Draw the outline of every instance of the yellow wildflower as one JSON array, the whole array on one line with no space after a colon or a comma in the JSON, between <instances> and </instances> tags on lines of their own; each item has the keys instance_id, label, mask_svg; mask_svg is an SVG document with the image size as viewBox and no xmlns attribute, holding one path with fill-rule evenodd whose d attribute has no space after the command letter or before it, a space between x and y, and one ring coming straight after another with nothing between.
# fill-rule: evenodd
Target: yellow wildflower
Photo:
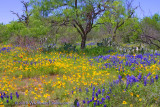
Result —
<instances>
[{"instance_id":1,"label":"yellow wildflower","mask_svg":"<svg viewBox=\"0 0 160 107\"><path fill-rule=\"evenodd\" d=\"M133 92L131 92L130 95L133 96Z\"/></svg>"},{"instance_id":2,"label":"yellow wildflower","mask_svg":"<svg viewBox=\"0 0 160 107\"><path fill-rule=\"evenodd\" d=\"M139 95L135 95L138 97L139 97Z\"/></svg>"},{"instance_id":3,"label":"yellow wildflower","mask_svg":"<svg viewBox=\"0 0 160 107\"><path fill-rule=\"evenodd\" d=\"M122 104L127 104L126 100L125 102L124 100Z\"/></svg>"}]
</instances>

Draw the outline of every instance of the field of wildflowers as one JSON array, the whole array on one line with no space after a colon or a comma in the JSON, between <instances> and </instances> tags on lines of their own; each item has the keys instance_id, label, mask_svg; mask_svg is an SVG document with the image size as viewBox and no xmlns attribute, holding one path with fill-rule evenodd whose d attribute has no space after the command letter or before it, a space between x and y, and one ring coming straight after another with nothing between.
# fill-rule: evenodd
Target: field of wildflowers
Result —
<instances>
[{"instance_id":1,"label":"field of wildflowers","mask_svg":"<svg viewBox=\"0 0 160 107\"><path fill-rule=\"evenodd\" d=\"M160 53L155 53L153 54L147 53L143 55L139 54L131 55L123 55L113 52L106 55L93 57L87 57L84 52L81 56L75 53L63 53L54 51L49 53L42 53L42 49L38 49L32 54L24 48L8 45L1 45L0 48L0 97L0 104L7 107L12 106L18 106L23 105L30 106L34 105L41 106L43 105L52 107L55 106L73 106L78 107L82 106L87 107L93 107L97 106L102 107L122 107L138 107L142 106L145 107L149 106L158 107L160 106L160 82L159 78L160 72Z\"/></svg>"}]
</instances>

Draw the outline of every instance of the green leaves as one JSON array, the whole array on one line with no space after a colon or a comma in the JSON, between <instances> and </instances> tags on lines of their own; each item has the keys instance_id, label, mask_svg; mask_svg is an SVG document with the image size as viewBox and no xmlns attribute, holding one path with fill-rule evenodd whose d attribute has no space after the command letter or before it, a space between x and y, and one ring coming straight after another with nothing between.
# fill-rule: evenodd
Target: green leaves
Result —
<instances>
[{"instance_id":1,"label":"green leaves","mask_svg":"<svg viewBox=\"0 0 160 107\"><path fill-rule=\"evenodd\" d=\"M65 16L65 17L69 17L70 18L75 17L75 13L73 9L64 9L63 12Z\"/></svg>"},{"instance_id":2,"label":"green leaves","mask_svg":"<svg viewBox=\"0 0 160 107\"><path fill-rule=\"evenodd\" d=\"M48 24L48 26L44 25L46 24L40 20L36 19L32 19L30 23L29 34L30 36L35 37L39 37L43 35L45 35L49 32L50 28Z\"/></svg>"},{"instance_id":3,"label":"green leaves","mask_svg":"<svg viewBox=\"0 0 160 107\"><path fill-rule=\"evenodd\" d=\"M43 35L45 35L49 32L50 28L50 24L46 25L45 24L44 22L41 21L43 20L37 19L34 17L30 17L29 24L27 27L24 22L18 22L14 21L16 22L11 22L11 24L6 25L8 34L13 35L17 35L17 36L19 35L24 36L35 37L39 37Z\"/></svg>"},{"instance_id":4,"label":"green leaves","mask_svg":"<svg viewBox=\"0 0 160 107\"><path fill-rule=\"evenodd\" d=\"M19 31L25 28L25 24L24 23L12 22L10 22L12 23L7 26L8 27L8 31L15 34L16 35L17 35L21 32Z\"/></svg>"},{"instance_id":5,"label":"green leaves","mask_svg":"<svg viewBox=\"0 0 160 107\"><path fill-rule=\"evenodd\" d=\"M112 5L116 7L118 7L120 4L120 2L118 1L114 1Z\"/></svg>"},{"instance_id":6,"label":"green leaves","mask_svg":"<svg viewBox=\"0 0 160 107\"><path fill-rule=\"evenodd\" d=\"M160 30L160 16L157 14L155 14L151 17L146 17L140 22L143 24L147 24L147 25L152 27L158 30Z\"/></svg>"},{"instance_id":7,"label":"green leaves","mask_svg":"<svg viewBox=\"0 0 160 107\"><path fill-rule=\"evenodd\" d=\"M126 21L125 22L123 26L119 29L119 32L122 32L124 41L127 41L124 39L128 38L130 40L127 42L132 42L136 41L139 37L139 36L142 32L142 31L140 27L140 21L139 23L138 18L131 18Z\"/></svg>"}]
</instances>

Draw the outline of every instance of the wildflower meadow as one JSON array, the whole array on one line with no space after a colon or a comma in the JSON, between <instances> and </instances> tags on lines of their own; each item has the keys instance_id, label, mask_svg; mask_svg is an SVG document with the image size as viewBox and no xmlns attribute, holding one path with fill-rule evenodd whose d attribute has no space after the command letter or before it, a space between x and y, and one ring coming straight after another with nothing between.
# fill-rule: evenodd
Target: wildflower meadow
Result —
<instances>
[{"instance_id":1,"label":"wildflower meadow","mask_svg":"<svg viewBox=\"0 0 160 107\"><path fill-rule=\"evenodd\" d=\"M0 0L0 28L0 107L160 107L160 15L158 11L160 2L160 0L87 0L6 0Z\"/></svg>"},{"instance_id":2,"label":"wildflower meadow","mask_svg":"<svg viewBox=\"0 0 160 107\"><path fill-rule=\"evenodd\" d=\"M27 49L21 47L9 45L0 45L0 69L1 73L0 82L0 104L7 107L12 106L35 106L61 106L66 107L70 106L81 107L93 107L97 106L102 107L112 107L110 106L129 107L152 106L156 107L160 106L160 81L159 77L160 65L160 53L156 53L152 54L148 53L144 54L136 54L132 55L126 54L119 54L116 52L110 52L109 54L90 57L83 53L80 55L72 52L68 53L57 52L53 51L48 53L43 53L41 48L37 49L35 53L30 55Z\"/></svg>"}]
</instances>

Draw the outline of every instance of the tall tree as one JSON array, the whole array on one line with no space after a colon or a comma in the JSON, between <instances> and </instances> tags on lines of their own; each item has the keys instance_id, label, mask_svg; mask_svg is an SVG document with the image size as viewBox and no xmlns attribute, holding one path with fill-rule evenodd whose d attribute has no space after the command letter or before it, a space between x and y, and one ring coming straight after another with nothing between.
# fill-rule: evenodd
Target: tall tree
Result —
<instances>
[{"instance_id":1,"label":"tall tree","mask_svg":"<svg viewBox=\"0 0 160 107\"><path fill-rule=\"evenodd\" d=\"M39 2L36 0L31 0L31 4L32 3L37 5L34 5L35 9L37 9L37 7L44 7L42 8L38 8L45 13L47 12L47 15L51 15L53 17L52 22L53 25L61 25L59 26L66 25L70 25L74 27L81 36L81 49L84 49L85 47L87 36L90 31L98 24L96 20L103 14L105 10L109 9L108 3L113 3L114 0L49 0L51 1L46 0L42 0Z\"/></svg>"},{"instance_id":2,"label":"tall tree","mask_svg":"<svg viewBox=\"0 0 160 107\"><path fill-rule=\"evenodd\" d=\"M135 17L134 16L134 14L135 10L139 7L138 6L134 7L132 6L133 2L133 0L124 0L126 1L121 2L123 1L116 1L112 3L109 4L110 9L107 10L99 20L99 23L103 24L107 28L108 32L112 37L112 39L114 42L116 38L116 34L119 28L124 25L125 22L131 18Z\"/></svg>"}]
</instances>

